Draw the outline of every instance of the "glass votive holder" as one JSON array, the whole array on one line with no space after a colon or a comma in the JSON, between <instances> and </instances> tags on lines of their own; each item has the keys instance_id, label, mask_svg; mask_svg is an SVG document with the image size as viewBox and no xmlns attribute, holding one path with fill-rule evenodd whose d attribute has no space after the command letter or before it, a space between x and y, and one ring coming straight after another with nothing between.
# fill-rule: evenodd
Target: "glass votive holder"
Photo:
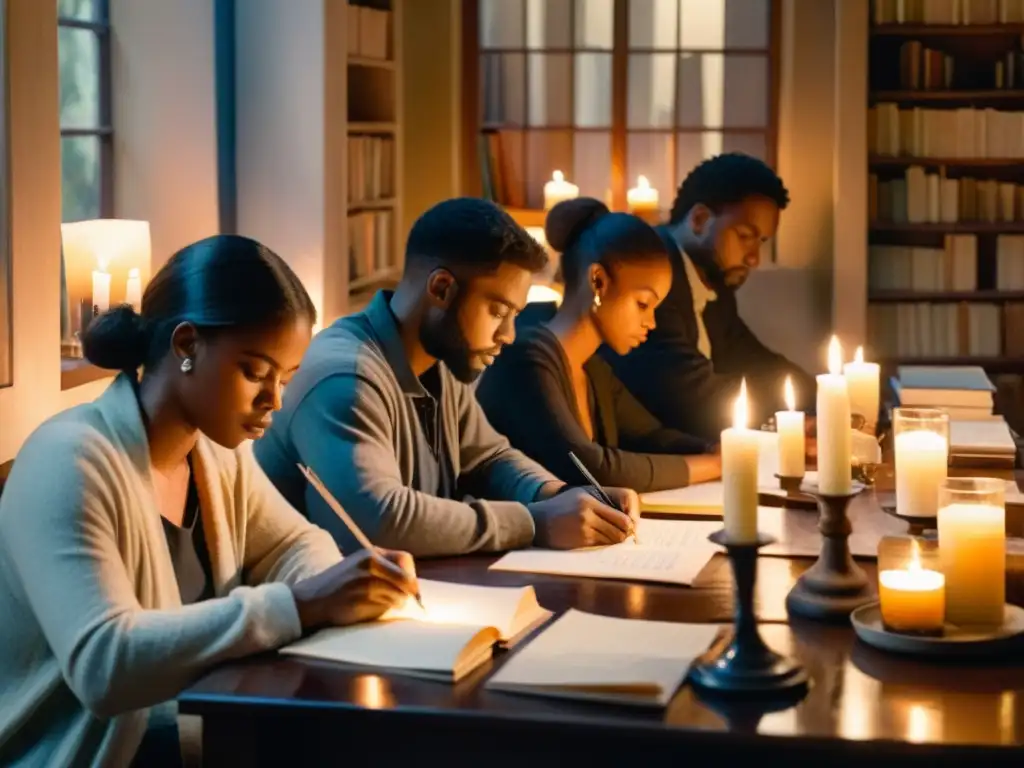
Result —
<instances>
[{"instance_id":1,"label":"glass votive holder","mask_svg":"<svg viewBox=\"0 0 1024 768\"><path fill-rule=\"evenodd\" d=\"M945 620L945 578L940 569L940 559L937 540L908 537L885 537L880 541L878 551L878 589L883 625L887 631L907 634L937 636L942 634Z\"/></svg>"},{"instance_id":2,"label":"glass votive holder","mask_svg":"<svg viewBox=\"0 0 1024 768\"><path fill-rule=\"evenodd\" d=\"M938 511L938 488L947 475L949 456L949 418L947 413L938 409L916 408L895 408L893 417L896 499L896 514L905 518L936 518Z\"/></svg>"},{"instance_id":3,"label":"glass votive holder","mask_svg":"<svg viewBox=\"0 0 1024 768\"><path fill-rule=\"evenodd\" d=\"M1005 481L994 478L947 478L939 489L938 532L941 566L947 582L946 621L957 626L972 625L1000 626L1004 620L1006 577Z\"/></svg>"}]
</instances>

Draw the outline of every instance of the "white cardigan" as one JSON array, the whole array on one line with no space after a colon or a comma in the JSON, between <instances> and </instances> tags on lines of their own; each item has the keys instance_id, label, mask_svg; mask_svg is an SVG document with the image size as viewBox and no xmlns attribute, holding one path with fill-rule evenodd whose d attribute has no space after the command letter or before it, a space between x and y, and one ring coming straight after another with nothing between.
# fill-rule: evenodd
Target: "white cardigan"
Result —
<instances>
[{"instance_id":1,"label":"white cardigan","mask_svg":"<svg viewBox=\"0 0 1024 768\"><path fill-rule=\"evenodd\" d=\"M122 373L97 401L62 412L39 427L20 450L0 501L0 765L129 765L147 726L148 707L171 699L217 662L272 649L298 638L302 632L289 584L321 571L341 559L333 539L290 507L258 468L248 444L232 452L200 438L192 461L217 597L182 608L151 479L147 436L132 382Z\"/></svg>"}]
</instances>

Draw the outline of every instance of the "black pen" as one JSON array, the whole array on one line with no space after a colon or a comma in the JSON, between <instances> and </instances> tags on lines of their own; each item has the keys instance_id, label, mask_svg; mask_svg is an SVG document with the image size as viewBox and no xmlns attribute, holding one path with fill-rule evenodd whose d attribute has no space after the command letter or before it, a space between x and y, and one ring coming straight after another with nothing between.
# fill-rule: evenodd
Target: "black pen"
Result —
<instances>
[{"instance_id":1,"label":"black pen","mask_svg":"<svg viewBox=\"0 0 1024 768\"><path fill-rule=\"evenodd\" d=\"M570 450L569 456L586 480L598 495L601 501L608 506L621 512L622 510L615 504L607 493L577 456ZM639 544L635 526L631 525L631 530L635 543Z\"/></svg>"}]
</instances>

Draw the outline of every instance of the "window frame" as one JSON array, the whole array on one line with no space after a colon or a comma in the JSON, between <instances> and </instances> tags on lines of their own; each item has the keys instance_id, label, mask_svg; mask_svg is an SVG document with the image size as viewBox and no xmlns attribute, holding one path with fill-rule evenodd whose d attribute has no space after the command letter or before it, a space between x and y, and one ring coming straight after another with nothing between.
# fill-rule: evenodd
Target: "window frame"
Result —
<instances>
[{"instance_id":1,"label":"window frame","mask_svg":"<svg viewBox=\"0 0 1024 768\"><path fill-rule=\"evenodd\" d=\"M99 124L91 127L65 127L62 122L60 129L60 139L78 137L97 137L99 146L99 218L114 218L114 182L111 35L109 0L96 0L96 18L82 19L58 15L58 29L67 28L91 31L97 36L98 47L99 81L98 87L99 101Z\"/></svg>"},{"instance_id":2,"label":"window frame","mask_svg":"<svg viewBox=\"0 0 1024 768\"><path fill-rule=\"evenodd\" d=\"M674 168L679 133L696 132L709 129L682 129L677 126L665 128L641 128L628 126L628 86L630 53L642 53L647 51L629 48L629 0L613 0L612 95L611 102L612 116L610 129L611 149L610 176L613 208L621 211L626 209L628 142L630 133L663 132L670 136L671 160ZM461 60L462 80L460 136L461 142L461 183L466 194L475 195L483 194L478 139L482 129L481 85L480 0L462 0ZM769 33L765 53L768 64L767 122L763 130L749 128L721 129L723 133L763 133L765 137L766 162L773 168L777 167L778 155L779 95L781 75L782 0L769 0ZM726 48L719 50L707 50L700 53L754 53L763 49ZM530 130L528 124L520 130ZM570 126L574 134L579 129Z\"/></svg>"}]
</instances>

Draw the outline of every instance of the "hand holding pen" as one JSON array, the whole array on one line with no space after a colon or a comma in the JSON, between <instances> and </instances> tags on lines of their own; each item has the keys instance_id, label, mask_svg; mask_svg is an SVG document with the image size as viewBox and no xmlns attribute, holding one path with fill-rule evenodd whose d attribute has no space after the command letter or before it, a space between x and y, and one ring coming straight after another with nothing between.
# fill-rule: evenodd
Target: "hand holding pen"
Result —
<instances>
[{"instance_id":1,"label":"hand holding pen","mask_svg":"<svg viewBox=\"0 0 1024 768\"><path fill-rule=\"evenodd\" d=\"M570 451L569 456L581 473L597 497L606 505L628 515L632 525L630 532L636 544L640 544L636 531L640 515L638 495L632 489L612 488L607 489L600 485L583 463L574 453Z\"/></svg>"}]
</instances>

